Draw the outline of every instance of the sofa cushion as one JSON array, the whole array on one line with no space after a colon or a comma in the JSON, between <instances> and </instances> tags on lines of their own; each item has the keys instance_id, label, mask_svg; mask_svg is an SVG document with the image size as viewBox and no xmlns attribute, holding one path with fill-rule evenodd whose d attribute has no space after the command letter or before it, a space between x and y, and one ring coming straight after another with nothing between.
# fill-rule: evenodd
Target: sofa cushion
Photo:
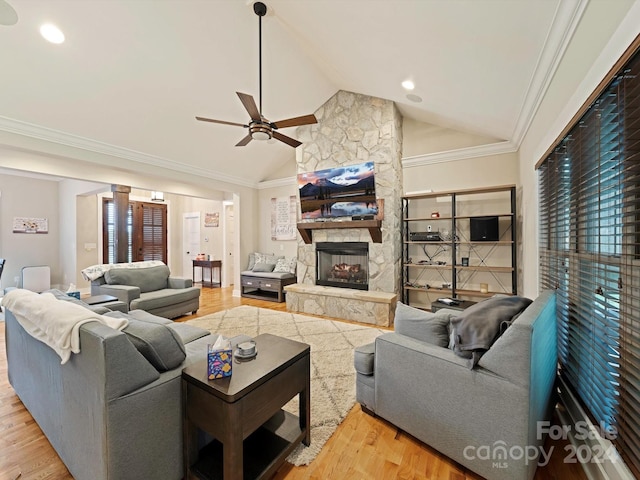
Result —
<instances>
[{"instance_id":1,"label":"sofa cushion","mask_svg":"<svg viewBox=\"0 0 640 480\"><path fill-rule=\"evenodd\" d=\"M147 311L174 305L188 301L199 297L201 290L197 287L190 287L182 289L165 289L143 293L141 294L140 298L132 300L130 304L131 310L141 309Z\"/></svg>"},{"instance_id":2,"label":"sofa cushion","mask_svg":"<svg viewBox=\"0 0 640 480\"><path fill-rule=\"evenodd\" d=\"M157 316L143 310L132 310L127 314L127 318L133 318L137 320L163 325L165 325L177 333L182 341L185 345L197 339L210 334L211 333L207 330L180 322L174 322L165 318Z\"/></svg>"},{"instance_id":3,"label":"sofa cushion","mask_svg":"<svg viewBox=\"0 0 640 480\"><path fill-rule=\"evenodd\" d=\"M170 272L169 266L163 265L144 268L113 268L104 273L105 282L111 285L126 285L139 287L142 294L143 293L163 289L167 287L167 283Z\"/></svg>"},{"instance_id":4,"label":"sofa cushion","mask_svg":"<svg viewBox=\"0 0 640 480\"><path fill-rule=\"evenodd\" d=\"M186 353L184 345L178 333L173 330L166 325L142 321L129 316L129 324L123 330L131 342L136 348L160 373L177 367L186 359Z\"/></svg>"},{"instance_id":5,"label":"sofa cushion","mask_svg":"<svg viewBox=\"0 0 640 480\"><path fill-rule=\"evenodd\" d=\"M471 368L475 366L480 358L492 345L514 319L533 302L529 298L515 296L489 298L470 307L451 319L453 350L457 355L471 359Z\"/></svg>"},{"instance_id":6,"label":"sofa cushion","mask_svg":"<svg viewBox=\"0 0 640 480\"><path fill-rule=\"evenodd\" d=\"M375 349L375 343L368 343L370 344L363 345L356 348L354 354L354 366L357 373L368 376L373 375L374 371Z\"/></svg>"},{"instance_id":7,"label":"sofa cushion","mask_svg":"<svg viewBox=\"0 0 640 480\"><path fill-rule=\"evenodd\" d=\"M444 310L433 313L409 306L401 302L397 302L394 320L394 330L398 333L435 345L446 348L449 343L449 325L452 314L451 311Z\"/></svg>"},{"instance_id":8,"label":"sofa cushion","mask_svg":"<svg viewBox=\"0 0 640 480\"><path fill-rule=\"evenodd\" d=\"M243 276L247 276L263 278L283 279L294 278L293 274L286 272L287 273L267 272L262 272L244 271L240 273Z\"/></svg>"},{"instance_id":9,"label":"sofa cushion","mask_svg":"<svg viewBox=\"0 0 640 480\"><path fill-rule=\"evenodd\" d=\"M276 264L257 262L254 266L252 271L255 272L273 272L276 265Z\"/></svg>"}]
</instances>

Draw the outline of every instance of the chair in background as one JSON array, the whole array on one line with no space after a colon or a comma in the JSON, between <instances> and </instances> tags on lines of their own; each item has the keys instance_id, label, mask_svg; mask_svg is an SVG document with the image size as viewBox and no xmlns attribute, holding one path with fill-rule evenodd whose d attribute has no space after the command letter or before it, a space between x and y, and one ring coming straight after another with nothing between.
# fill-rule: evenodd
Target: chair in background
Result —
<instances>
[{"instance_id":1,"label":"chair in background","mask_svg":"<svg viewBox=\"0 0 640 480\"><path fill-rule=\"evenodd\" d=\"M21 273L22 277L21 286L24 289L30 290L39 293L50 289L50 266L29 266L27 267L23 267Z\"/></svg>"}]
</instances>

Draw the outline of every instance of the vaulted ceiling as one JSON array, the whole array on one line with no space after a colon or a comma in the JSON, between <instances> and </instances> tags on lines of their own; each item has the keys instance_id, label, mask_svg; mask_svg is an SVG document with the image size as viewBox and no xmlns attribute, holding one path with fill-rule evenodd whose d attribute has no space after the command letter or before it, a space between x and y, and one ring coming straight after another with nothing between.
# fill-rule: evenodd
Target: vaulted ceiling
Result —
<instances>
[{"instance_id":1,"label":"vaulted ceiling","mask_svg":"<svg viewBox=\"0 0 640 480\"><path fill-rule=\"evenodd\" d=\"M197 115L246 124L249 118L235 92L251 93L258 102L258 19L249 0L7 0L19 16L16 25L0 27L0 132L81 147L86 152L101 152L129 161L132 169L150 164L244 184L255 184L295 161L294 149L279 142L252 142L243 148L233 146L247 133L243 128L198 122ZM518 146L587 3L581 0L266 0L269 12L263 19L263 114L272 121L314 112L339 89L393 100L405 117ZM60 26L67 39L61 46L48 43L38 34L39 25L48 21ZM410 101L400 82L413 79L420 102ZM295 138L295 127L281 132Z\"/></svg>"}]
</instances>

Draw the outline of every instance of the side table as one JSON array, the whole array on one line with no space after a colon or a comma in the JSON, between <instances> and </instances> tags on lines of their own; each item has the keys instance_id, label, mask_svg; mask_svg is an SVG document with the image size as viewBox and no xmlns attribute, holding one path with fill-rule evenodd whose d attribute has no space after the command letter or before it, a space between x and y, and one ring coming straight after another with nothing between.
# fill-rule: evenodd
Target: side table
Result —
<instances>
[{"instance_id":1,"label":"side table","mask_svg":"<svg viewBox=\"0 0 640 480\"><path fill-rule=\"evenodd\" d=\"M477 302L473 301L469 301L465 300L466 301L459 300L460 303L457 305L448 305L439 301L435 301L431 303L431 312L435 313L438 310L447 308L451 310L462 311L471 306L476 304Z\"/></svg>"},{"instance_id":2,"label":"side table","mask_svg":"<svg viewBox=\"0 0 640 480\"><path fill-rule=\"evenodd\" d=\"M218 278L222 279L221 278L221 260L193 260L192 273L192 279L195 284L195 271L196 267L200 267L202 275L202 285L206 287L219 287L221 286L220 282L213 282L213 275L214 267L218 272ZM209 269L210 274L209 281L206 281L204 275L205 269Z\"/></svg>"},{"instance_id":3,"label":"side table","mask_svg":"<svg viewBox=\"0 0 640 480\"><path fill-rule=\"evenodd\" d=\"M97 305L115 301L119 300L117 297L109 295L96 295L94 296L90 296L81 300L88 305Z\"/></svg>"},{"instance_id":4,"label":"side table","mask_svg":"<svg viewBox=\"0 0 640 480\"><path fill-rule=\"evenodd\" d=\"M185 368L182 373L183 419L184 478L222 478L226 480L233 480L270 478L301 441L306 445L310 445L310 345L269 334L263 334L255 337L258 355L252 360L239 361L234 358L232 376L221 379L208 380L206 359ZM299 417L283 411L281 407L299 394ZM216 439L200 450L198 446L198 429L210 434Z\"/></svg>"}]
</instances>

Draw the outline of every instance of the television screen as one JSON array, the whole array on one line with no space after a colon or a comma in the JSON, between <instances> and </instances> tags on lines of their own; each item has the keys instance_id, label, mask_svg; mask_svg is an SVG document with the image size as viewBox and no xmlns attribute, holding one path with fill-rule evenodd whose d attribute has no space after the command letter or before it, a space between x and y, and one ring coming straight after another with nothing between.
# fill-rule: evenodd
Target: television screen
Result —
<instances>
[{"instance_id":1,"label":"television screen","mask_svg":"<svg viewBox=\"0 0 640 480\"><path fill-rule=\"evenodd\" d=\"M359 164L316 171L315 172L301 173L297 175L302 216L303 219L310 219L364 215L374 215L378 213L375 194L374 161Z\"/></svg>"}]
</instances>

